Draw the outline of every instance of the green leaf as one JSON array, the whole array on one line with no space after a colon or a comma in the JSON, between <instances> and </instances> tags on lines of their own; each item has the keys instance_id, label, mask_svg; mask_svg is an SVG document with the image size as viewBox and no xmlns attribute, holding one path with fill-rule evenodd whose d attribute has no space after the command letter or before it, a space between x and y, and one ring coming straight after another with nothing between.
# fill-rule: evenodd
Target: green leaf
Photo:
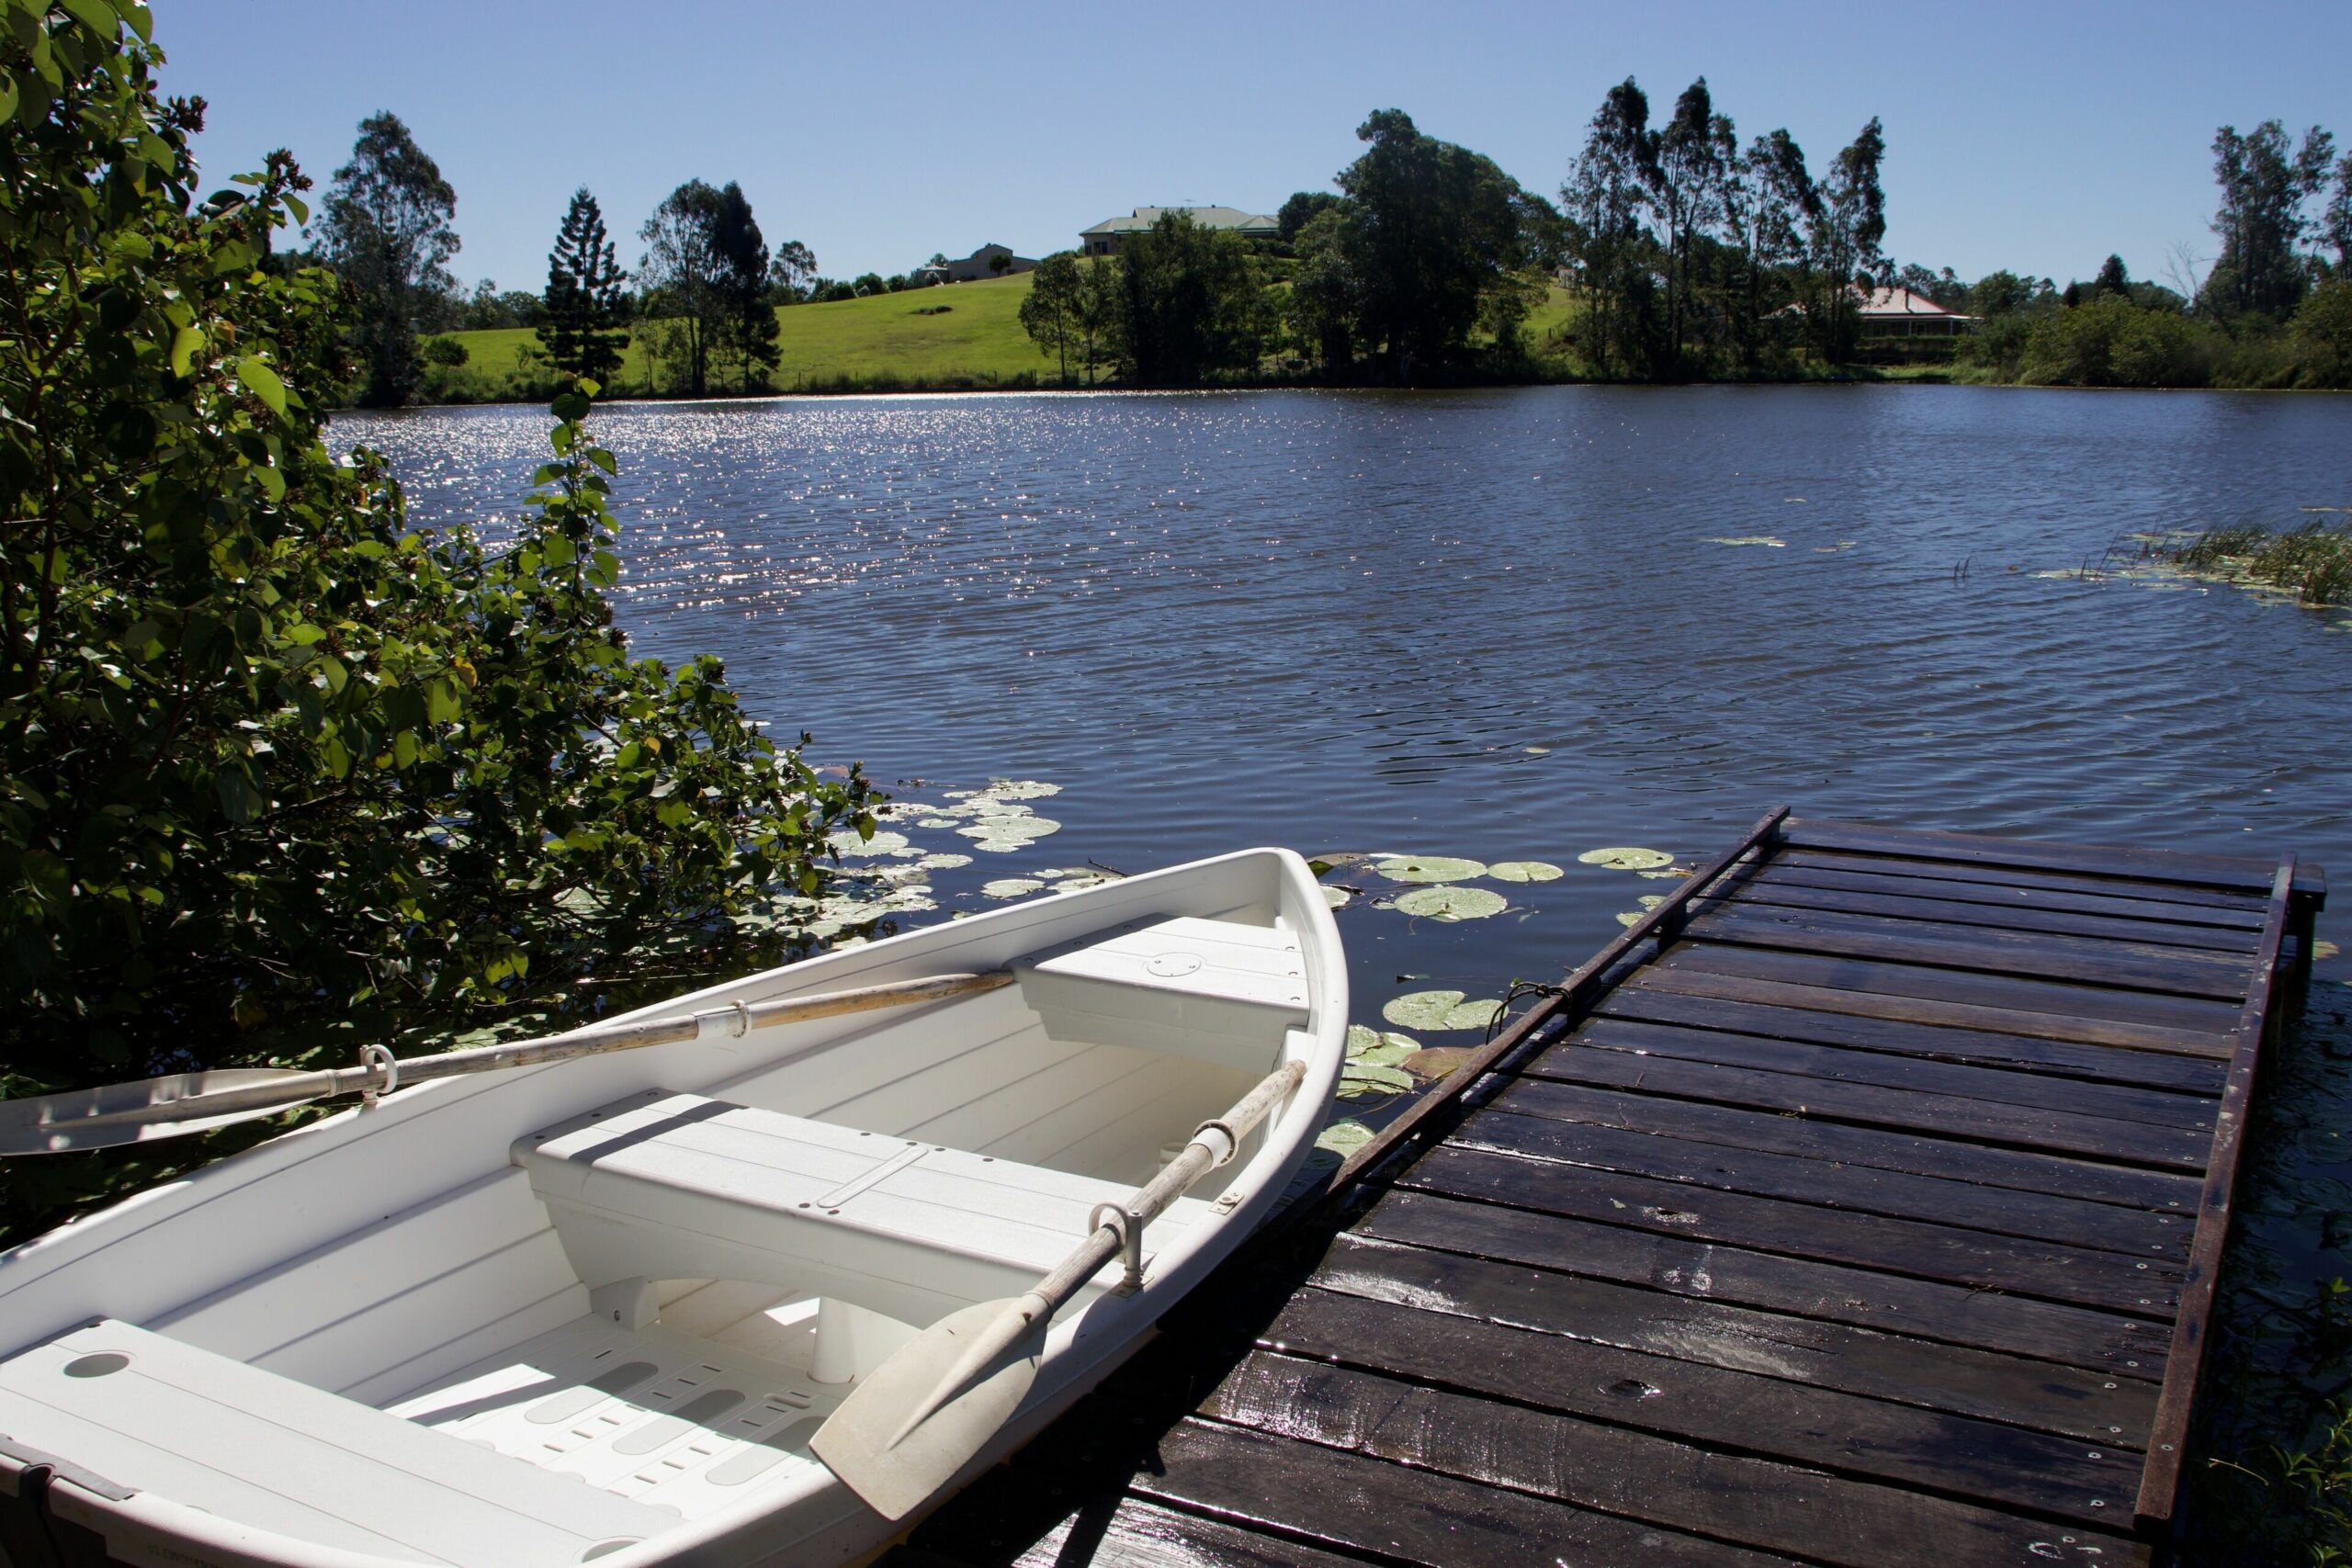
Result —
<instances>
[{"instance_id":1,"label":"green leaf","mask_svg":"<svg viewBox=\"0 0 2352 1568\"><path fill-rule=\"evenodd\" d=\"M577 423L586 417L591 408L590 398L577 391L568 391L555 398L550 406L551 412L559 419L568 423Z\"/></svg>"},{"instance_id":2,"label":"green leaf","mask_svg":"<svg viewBox=\"0 0 2352 1568\"><path fill-rule=\"evenodd\" d=\"M462 701L455 682L446 678L436 678L426 682L424 689L428 722L437 725L455 723L462 715Z\"/></svg>"},{"instance_id":3,"label":"green leaf","mask_svg":"<svg viewBox=\"0 0 2352 1568\"><path fill-rule=\"evenodd\" d=\"M604 448L591 446L582 451L581 456L608 475L617 475L616 460L612 453Z\"/></svg>"},{"instance_id":4,"label":"green leaf","mask_svg":"<svg viewBox=\"0 0 2352 1568\"><path fill-rule=\"evenodd\" d=\"M296 646L306 647L322 641L327 634L322 628L313 624L304 622L296 625L287 630L284 639Z\"/></svg>"},{"instance_id":5,"label":"green leaf","mask_svg":"<svg viewBox=\"0 0 2352 1568\"><path fill-rule=\"evenodd\" d=\"M19 102L19 91L13 78L5 73L0 73L0 124L4 124L14 117Z\"/></svg>"},{"instance_id":6,"label":"green leaf","mask_svg":"<svg viewBox=\"0 0 2352 1568\"><path fill-rule=\"evenodd\" d=\"M59 0L66 11L77 23L106 40L113 40L119 33L119 24L116 15L100 0Z\"/></svg>"},{"instance_id":7,"label":"green leaf","mask_svg":"<svg viewBox=\"0 0 2352 1568\"><path fill-rule=\"evenodd\" d=\"M186 379L191 373L193 355L204 344L205 335L197 326L182 326L175 333L169 353L169 362L174 375Z\"/></svg>"},{"instance_id":8,"label":"green leaf","mask_svg":"<svg viewBox=\"0 0 2352 1568\"><path fill-rule=\"evenodd\" d=\"M242 765L232 765L215 775L215 787L223 814L234 824L249 823L257 817L266 803L252 779Z\"/></svg>"},{"instance_id":9,"label":"green leaf","mask_svg":"<svg viewBox=\"0 0 2352 1568\"><path fill-rule=\"evenodd\" d=\"M255 355L244 355L238 361L238 378L276 413L282 417L286 411L287 391L282 380L269 366Z\"/></svg>"}]
</instances>

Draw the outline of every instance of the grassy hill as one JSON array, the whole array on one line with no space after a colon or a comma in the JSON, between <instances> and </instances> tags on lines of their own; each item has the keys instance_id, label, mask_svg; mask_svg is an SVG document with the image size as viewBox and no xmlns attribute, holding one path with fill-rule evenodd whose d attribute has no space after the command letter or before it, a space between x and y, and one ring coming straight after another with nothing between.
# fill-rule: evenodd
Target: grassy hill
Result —
<instances>
[{"instance_id":1,"label":"grassy hill","mask_svg":"<svg viewBox=\"0 0 2352 1568\"><path fill-rule=\"evenodd\" d=\"M771 384L775 389L821 391L983 389L1052 384L1057 366L1038 352L1021 327L1017 312L1031 285L1027 275L820 304L779 309L781 362ZM543 395L549 378L543 359L531 363L540 345L536 329L515 329L446 334L467 350L467 363L458 367L430 366L424 393L427 401L518 401ZM1556 286L1528 322L1530 342L1545 344L1568 318L1569 296ZM641 344L632 341L611 396L650 392L654 385Z\"/></svg>"}]
</instances>

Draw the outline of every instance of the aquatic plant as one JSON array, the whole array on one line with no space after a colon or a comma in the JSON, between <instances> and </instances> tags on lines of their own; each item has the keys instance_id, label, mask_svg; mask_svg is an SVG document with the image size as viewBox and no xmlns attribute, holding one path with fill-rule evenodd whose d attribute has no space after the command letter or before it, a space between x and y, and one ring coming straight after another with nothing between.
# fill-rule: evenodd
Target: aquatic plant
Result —
<instances>
[{"instance_id":1,"label":"aquatic plant","mask_svg":"<svg viewBox=\"0 0 2352 1568\"><path fill-rule=\"evenodd\" d=\"M2290 593L2308 605L2352 604L2352 525L2315 522L2283 530L2261 523L2245 522L2187 535L2159 536L2142 540L2142 558L2193 576L2242 584L2265 584Z\"/></svg>"}]
</instances>

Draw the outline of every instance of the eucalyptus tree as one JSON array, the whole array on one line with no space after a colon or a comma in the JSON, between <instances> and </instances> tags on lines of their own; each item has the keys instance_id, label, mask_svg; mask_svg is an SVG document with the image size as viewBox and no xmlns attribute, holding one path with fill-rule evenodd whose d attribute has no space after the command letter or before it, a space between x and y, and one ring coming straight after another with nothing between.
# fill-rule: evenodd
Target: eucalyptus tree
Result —
<instances>
[{"instance_id":1,"label":"eucalyptus tree","mask_svg":"<svg viewBox=\"0 0 2352 1568\"><path fill-rule=\"evenodd\" d=\"M1702 75L1683 91L1668 123L1655 134L1641 169L1648 199L1663 231L1668 342L1678 354L1684 342L1684 321L1690 289L1692 250L1697 239L1718 219L1725 168L1720 147L1729 129L1719 138L1709 89Z\"/></svg>"},{"instance_id":2,"label":"eucalyptus tree","mask_svg":"<svg viewBox=\"0 0 2352 1568\"><path fill-rule=\"evenodd\" d=\"M547 320L544 335L549 360L560 372L606 381L617 371L629 336L620 329L626 318L625 271L619 267L596 200L584 186L575 191L548 261L548 276L544 299Z\"/></svg>"},{"instance_id":3,"label":"eucalyptus tree","mask_svg":"<svg viewBox=\"0 0 2352 1568\"><path fill-rule=\"evenodd\" d=\"M697 397L709 389L714 367L735 362L744 391L752 390L781 359L776 339L780 325L768 298L774 262L739 183L718 188L695 178L672 191L639 231L647 248L638 272L647 295L643 307L650 344L675 368L679 389ZM804 247L794 247L796 258L814 266Z\"/></svg>"},{"instance_id":4,"label":"eucalyptus tree","mask_svg":"<svg viewBox=\"0 0 2352 1568\"><path fill-rule=\"evenodd\" d=\"M1659 361L1656 301L1655 245L1642 218L1657 159L1657 138L1649 127L1649 100L1632 77L1611 88L1589 126L1586 142L1561 193L1585 301L1585 333L1589 353L1597 367L1639 376L1650 375Z\"/></svg>"},{"instance_id":5,"label":"eucalyptus tree","mask_svg":"<svg viewBox=\"0 0 2352 1568\"><path fill-rule=\"evenodd\" d=\"M1129 381L1154 386L1193 386L1220 371L1250 368L1256 364L1272 324L1257 264L1246 242L1236 233L1199 226L1187 212L1172 209L1123 244L1113 289L1117 313L1116 351L1121 370Z\"/></svg>"},{"instance_id":6,"label":"eucalyptus tree","mask_svg":"<svg viewBox=\"0 0 2352 1568\"><path fill-rule=\"evenodd\" d=\"M1064 250L1043 258L1032 273L1030 289L1019 307L1018 318L1024 331L1041 352L1057 356L1060 381L1069 383L1070 352L1078 338L1077 323L1083 284L1076 254Z\"/></svg>"},{"instance_id":7,"label":"eucalyptus tree","mask_svg":"<svg viewBox=\"0 0 2352 1568\"><path fill-rule=\"evenodd\" d=\"M2253 313L2281 317L2293 309L2310 288L2310 273L2298 249L2312 225L2303 209L2307 200L2324 189L2332 166L2333 138L2317 126L2307 130L2299 148L2291 143L2279 121L2272 118L2242 136L2232 125L2221 127L2212 144L2222 202L2211 225L2222 248L2205 281L2200 303L2222 316Z\"/></svg>"},{"instance_id":8,"label":"eucalyptus tree","mask_svg":"<svg viewBox=\"0 0 2352 1568\"><path fill-rule=\"evenodd\" d=\"M397 115L384 110L362 121L351 160L336 171L324 203L321 231L322 253L361 300L356 337L367 375L359 400L368 406L397 406L409 400L422 374L416 337L418 313L456 287L445 265L461 246L453 226L456 193Z\"/></svg>"},{"instance_id":9,"label":"eucalyptus tree","mask_svg":"<svg viewBox=\"0 0 2352 1568\"><path fill-rule=\"evenodd\" d=\"M1859 340L1860 289L1871 288L1884 262L1882 247L1886 227L1884 197L1880 177L1886 147L1880 120L1873 116L1852 143L1840 151L1817 189L1817 200L1809 213L1810 270L1817 285L1808 316L1824 356L1835 362L1849 356Z\"/></svg>"}]
</instances>

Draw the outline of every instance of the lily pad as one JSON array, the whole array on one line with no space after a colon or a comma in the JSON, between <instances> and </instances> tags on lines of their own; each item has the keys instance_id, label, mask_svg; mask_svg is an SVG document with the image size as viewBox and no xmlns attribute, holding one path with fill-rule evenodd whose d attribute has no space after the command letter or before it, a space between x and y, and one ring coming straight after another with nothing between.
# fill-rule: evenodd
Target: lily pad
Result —
<instances>
[{"instance_id":1,"label":"lily pad","mask_svg":"<svg viewBox=\"0 0 2352 1568\"><path fill-rule=\"evenodd\" d=\"M1432 990L1407 994L1391 999L1381 1010L1385 1020L1402 1028L1435 1032L1484 1029L1500 1012L1503 1003L1488 998L1467 1001L1460 990Z\"/></svg>"},{"instance_id":2,"label":"lily pad","mask_svg":"<svg viewBox=\"0 0 2352 1568\"><path fill-rule=\"evenodd\" d=\"M952 817L933 816L918 818L915 824L920 829L936 830L953 829L958 825L957 819Z\"/></svg>"},{"instance_id":3,"label":"lily pad","mask_svg":"<svg viewBox=\"0 0 2352 1568\"><path fill-rule=\"evenodd\" d=\"M832 834L829 841L839 853L846 857L876 857L892 855L910 847L906 834L889 830L876 831L870 840L861 840L854 830L844 830Z\"/></svg>"},{"instance_id":4,"label":"lily pad","mask_svg":"<svg viewBox=\"0 0 2352 1568\"><path fill-rule=\"evenodd\" d=\"M1405 1070L1421 1078L1434 1081L1445 1077L1461 1066L1474 1052L1474 1047L1433 1047L1418 1051L1398 1064Z\"/></svg>"},{"instance_id":5,"label":"lily pad","mask_svg":"<svg viewBox=\"0 0 2352 1568\"><path fill-rule=\"evenodd\" d=\"M1774 536L1763 536L1727 537L1709 537L1706 542L1735 547L1762 547L1777 548L1787 548L1786 540Z\"/></svg>"},{"instance_id":6,"label":"lily pad","mask_svg":"<svg viewBox=\"0 0 2352 1568\"><path fill-rule=\"evenodd\" d=\"M912 863L921 870L936 870L956 869L974 863L971 856L951 852L938 852L926 854Z\"/></svg>"},{"instance_id":7,"label":"lily pad","mask_svg":"<svg viewBox=\"0 0 2352 1568\"><path fill-rule=\"evenodd\" d=\"M1585 852L1577 856L1578 863L1609 868L1638 871L1668 866L1674 858L1668 853L1652 849L1636 847L1606 847Z\"/></svg>"},{"instance_id":8,"label":"lily pad","mask_svg":"<svg viewBox=\"0 0 2352 1568\"><path fill-rule=\"evenodd\" d=\"M1487 918L1503 911L1509 905L1504 896L1485 888L1451 886L1419 886L1398 897L1394 903L1397 909L1411 916L1430 918L1449 922Z\"/></svg>"},{"instance_id":9,"label":"lily pad","mask_svg":"<svg viewBox=\"0 0 2352 1568\"><path fill-rule=\"evenodd\" d=\"M1694 873L1690 870L1676 867L1670 867L1664 869L1644 870L1635 874L1646 879L1661 879L1682 880Z\"/></svg>"},{"instance_id":10,"label":"lily pad","mask_svg":"<svg viewBox=\"0 0 2352 1568\"><path fill-rule=\"evenodd\" d=\"M2315 939L2312 944L2311 956L2314 962L2323 961L2335 957L2340 953L2341 949L2337 943L2323 939Z\"/></svg>"},{"instance_id":11,"label":"lily pad","mask_svg":"<svg viewBox=\"0 0 2352 1568\"><path fill-rule=\"evenodd\" d=\"M1008 837L991 834L972 840L973 848L986 852L1000 853L1014 852L1030 848L1034 840L1028 838Z\"/></svg>"},{"instance_id":12,"label":"lily pad","mask_svg":"<svg viewBox=\"0 0 2352 1568\"><path fill-rule=\"evenodd\" d=\"M1025 842L1049 836L1059 831L1062 824L1053 819L1032 816L988 818L959 827L956 830L958 835L979 840L983 849L993 847L988 840L1007 840L1016 843Z\"/></svg>"},{"instance_id":13,"label":"lily pad","mask_svg":"<svg viewBox=\"0 0 2352 1568\"><path fill-rule=\"evenodd\" d=\"M1048 782L1034 780L997 780L990 783L986 789L978 793L981 797L1003 801L1021 801L1052 796L1060 794L1062 786Z\"/></svg>"},{"instance_id":14,"label":"lily pad","mask_svg":"<svg viewBox=\"0 0 2352 1568\"><path fill-rule=\"evenodd\" d=\"M1371 1141L1374 1134L1372 1128L1353 1119L1344 1119L1327 1126L1316 1140L1316 1148L1344 1158Z\"/></svg>"},{"instance_id":15,"label":"lily pad","mask_svg":"<svg viewBox=\"0 0 2352 1568\"><path fill-rule=\"evenodd\" d=\"M1340 1099L1362 1099L1408 1092L1417 1087L1417 1080L1399 1067L1351 1062L1343 1069L1336 1092Z\"/></svg>"},{"instance_id":16,"label":"lily pad","mask_svg":"<svg viewBox=\"0 0 2352 1568\"><path fill-rule=\"evenodd\" d=\"M1040 891L1046 886L1042 882L1034 878L1013 877L997 879L985 883L980 890L984 897L999 899L1011 899L1023 897Z\"/></svg>"},{"instance_id":17,"label":"lily pad","mask_svg":"<svg viewBox=\"0 0 2352 1568\"><path fill-rule=\"evenodd\" d=\"M1420 884L1440 884L1471 880L1486 874L1487 868L1483 863L1466 858L1434 856L1404 856L1385 860L1374 868L1380 874L1393 881Z\"/></svg>"},{"instance_id":18,"label":"lily pad","mask_svg":"<svg viewBox=\"0 0 2352 1568\"><path fill-rule=\"evenodd\" d=\"M1487 875L1496 880L1513 883L1540 883L1557 879L1564 874L1563 867L1538 861L1511 861L1493 863L1487 869Z\"/></svg>"},{"instance_id":19,"label":"lily pad","mask_svg":"<svg viewBox=\"0 0 2352 1568\"><path fill-rule=\"evenodd\" d=\"M1347 1058L1349 1062L1383 1066L1396 1066L1421 1049L1419 1043L1408 1035L1393 1032L1377 1032L1363 1025L1351 1025L1347 1032Z\"/></svg>"},{"instance_id":20,"label":"lily pad","mask_svg":"<svg viewBox=\"0 0 2352 1568\"><path fill-rule=\"evenodd\" d=\"M1335 910L1343 908L1350 902L1352 896L1347 888L1336 886L1327 886L1320 889L1329 908Z\"/></svg>"},{"instance_id":21,"label":"lily pad","mask_svg":"<svg viewBox=\"0 0 2352 1568\"><path fill-rule=\"evenodd\" d=\"M1619 911L1614 918L1621 926L1630 929L1638 923L1647 914L1645 910Z\"/></svg>"}]
</instances>

